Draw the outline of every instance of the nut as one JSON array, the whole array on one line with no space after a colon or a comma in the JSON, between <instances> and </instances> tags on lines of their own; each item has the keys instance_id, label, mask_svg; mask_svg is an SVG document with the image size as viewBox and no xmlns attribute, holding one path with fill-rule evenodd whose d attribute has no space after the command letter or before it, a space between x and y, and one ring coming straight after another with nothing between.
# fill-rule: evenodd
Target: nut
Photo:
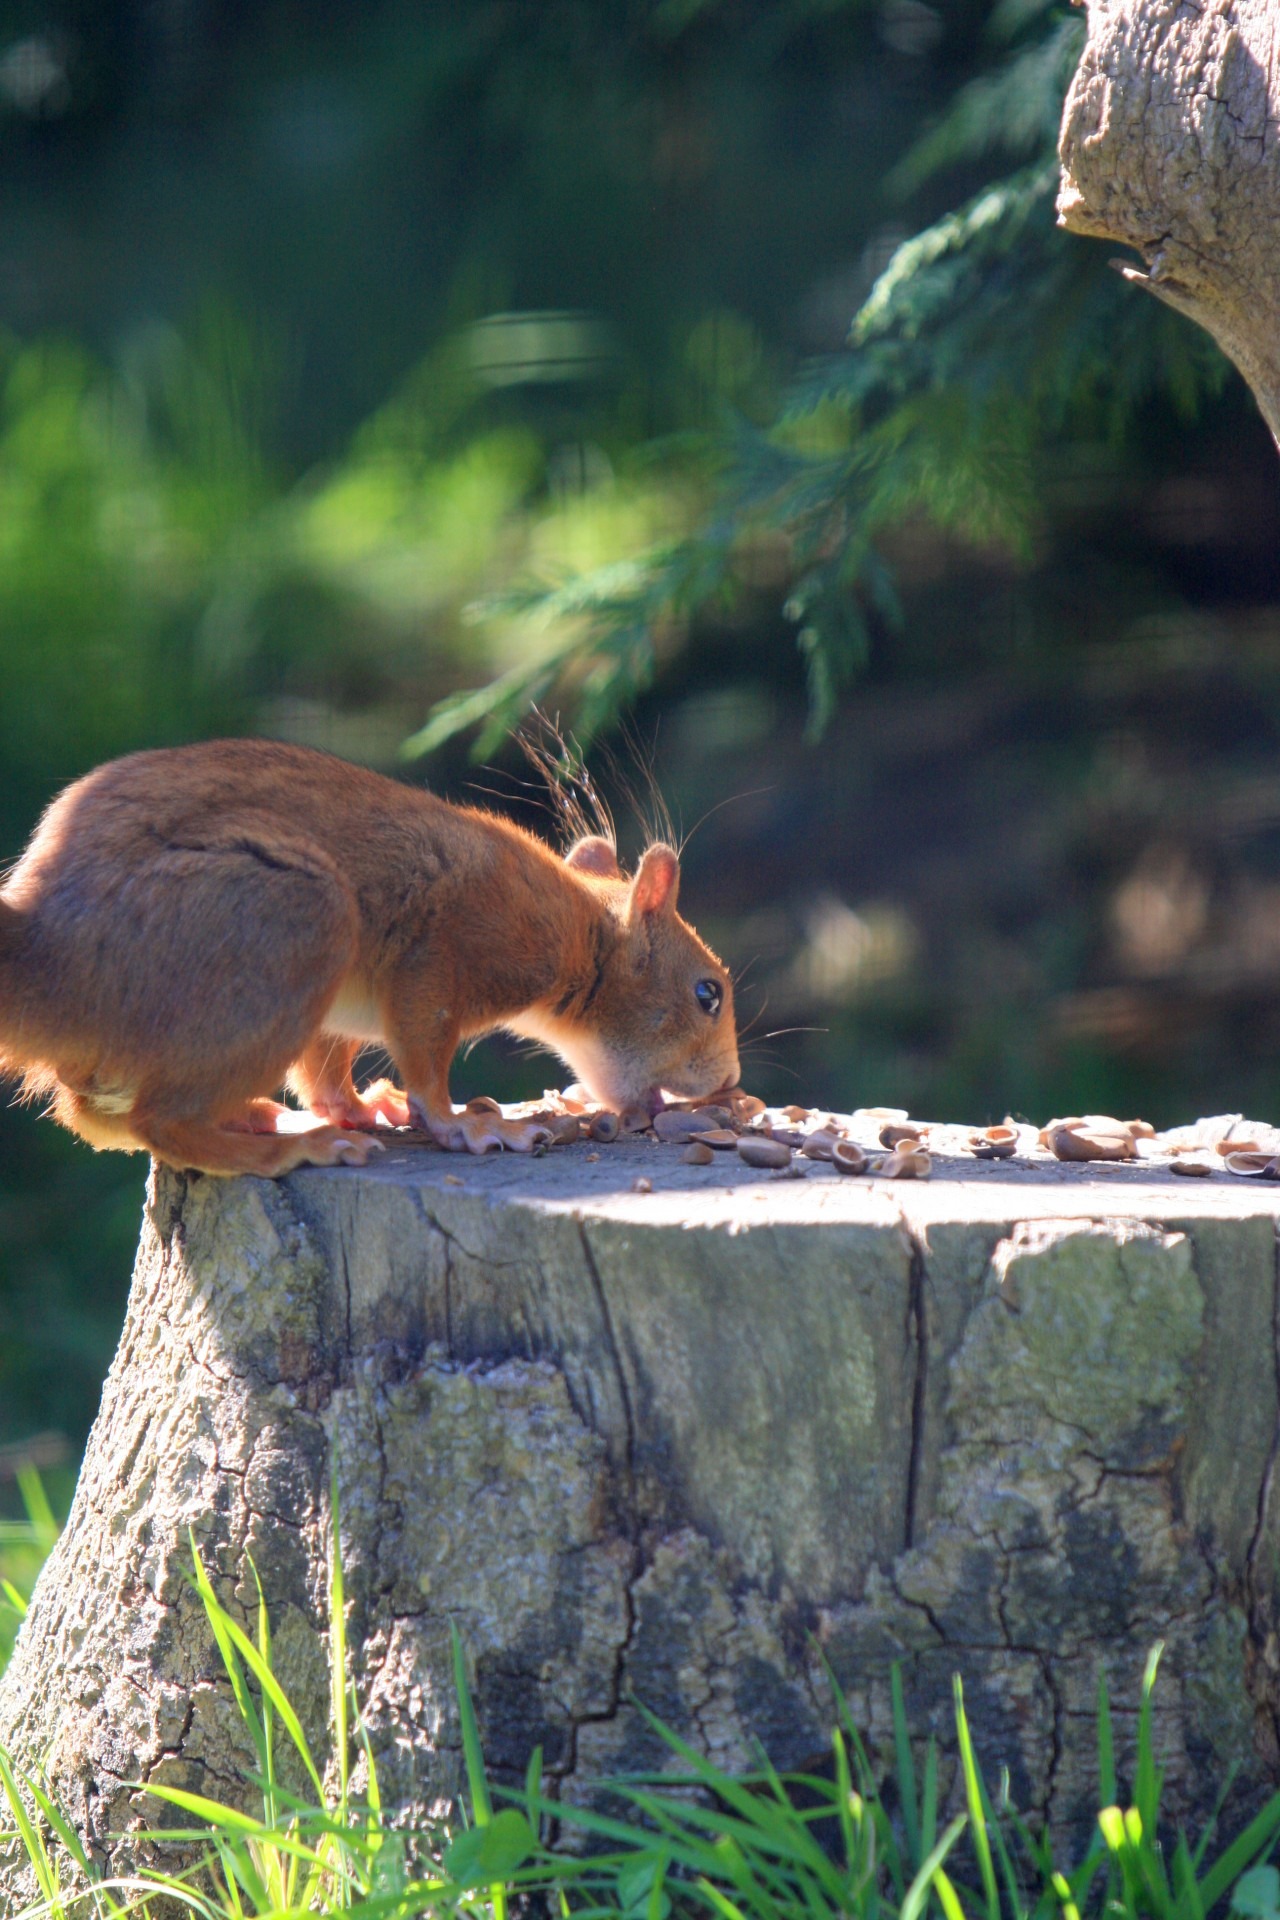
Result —
<instances>
[{"instance_id":1,"label":"nut","mask_svg":"<svg viewBox=\"0 0 1280 1920\"><path fill-rule=\"evenodd\" d=\"M1154 1138L1154 1129L1144 1121L1122 1121L1110 1116L1091 1114L1051 1120L1039 1133L1040 1143L1054 1151L1051 1136L1064 1129L1107 1137L1126 1137L1132 1141L1138 1137ZM1115 1156L1093 1154L1069 1155L1058 1154L1058 1158L1102 1158Z\"/></svg>"},{"instance_id":2,"label":"nut","mask_svg":"<svg viewBox=\"0 0 1280 1920\"><path fill-rule=\"evenodd\" d=\"M749 1166L760 1168L785 1168L791 1164L791 1148L784 1143L772 1138L752 1135L739 1139L736 1144L739 1156Z\"/></svg>"},{"instance_id":3,"label":"nut","mask_svg":"<svg viewBox=\"0 0 1280 1920\"><path fill-rule=\"evenodd\" d=\"M632 1191L641 1194L648 1194L653 1192L652 1181L646 1176L639 1176L632 1182Z\"/></svg>"},{"instance_id":4,"label":"nut","mask_svg":"<svg viewBox=\"0 0 1280 1920\"><path fill-rule=\"evenodd\" d=\"M908 1123L906 1124L886 1124L880 1128L878 1136L880 1144L887 1148L894 1148L902 1143L915 1144L923 1138L923 1130L918 1124Z\"/></svg>"},{"instance_id":5,"label":"nut","mask_svg":"<svg viewBox=\"0 0 1280 1920\"><path fill-rule=\"evenodd\" d=\"M878 1171L882 1177L889 1178L928 1180L931 1172L931 1159L929 1153L921 1147L913 1148L905 1144L900 1149L890 1154L881 1164Z\"/></svg>"},{"instance_id":6,"label":"nut","mask_svg":"<svg viewBox=\"0 0 1280 1920\"><path fill-rule=\"evenodd\" d=\"M757 1097L745 1093L740 1090L735 1090L726 1096L730 1111L736 1119L745 1120L753 1118L766 1111L766 1103Z\"/></svg>"},{"instance_id":7,"label":"nut","mask_svg":"<svg viewBox=\"0 0 1280 1920\"><path fill-rule=\"evenodd\" d=\"M809 1120L811 1113L811 1109L796 1104L792 1104L780 1109L785 1118L796 1124Z\"/></svg>"},{"instance_id":8,"label":"nut","mask_svg":"<svg viewBox=\"0 0 1280 1920\"><path fill-rule=\"evenodd\" d=\"M693 1108L687 1117L691 1130L696 1127L700 1132L713 1128L726 1128L730 1126L733 1116L727 1107L715 1104L708 1104Z\"/></svg>"},{"instance_id":9,"label":"nut","mask_svg":"<svg viewBox=\"0 0 1280 1920\"><path fill-rule=\"evenodd\" d=\"M739 1137L735 1132L729 1129L710 1129L702 1132L700 1138L706 1146L719 1150L727 1150L737 1146Z\"/></svg>"},{"instance_id":10,"label":"nut","mask_svg":"<svg viewBox=\"0 0 1280 1920\"><path fill-rule=\"evenodd\" d=\"M646 1108L631 1107L623 1111L621 1118L621 1129L627 1133L642 1133L650 1131L653 1123L652 1117Z\"/></svg>"},{"instance_id":11,"label":"nut","mask_svg":"<svg viewBox=\"0 0 1280 1920\"><path fill-rule=\"evenodd\" d=\"M1065 1161L1130 1161L1137 1157L1134 1140L1127 1131L1101 1131L1079 1122L1072 1125L1062 1123L1048 1132L1048 1139L1044 1141L1056 1158Z\"/></svg>"},{"instance_id":12,"label":"nut","mask_svg":"<svg viewBox=\"0 0 1280 1920\"><path fill-rule=\"evenodd\" d=\"M805 1157L815 1160L829 1161L833 1160L835 1146L841 1143L841 1136L832 1128L820 1128L803 1137L799 1150Z\"/></svg>"},{"instance_id":13,"label":"nut","mask_svg":"<svg viewBox=\"0 0 1280 1920\"><path fill-rule=\"evenodd\" d=\"M1204 1162L1182 1157L1173 1160L1169 1169L1170 1173L1190 1177L1209 1177L1213 1170L1210 1165Z\"/></svg>"},{"instance_id":14,"label":"nut","mask_svg":"<svg viewBox=\"0 0 1280 1920\"><path fill-rule=\"evenodd\" d=\"M975 1156L982 1159L1009 1159L1016 1153L1019 1142L1018 1130L1008 1125L990 1126L981 1133L969 1135L969 1145Z\"/></svg>"},{"instance_id":15,"label":"nut","mask_svg":"<svg viewBox=\"0 0 1280 1920\"><path fill-rule=\"evenodd\" d=\"M550 1115L547 1121L554 1145L566 1145L576 1143L581 1136L581 1125L577 1116L570 1114Z\"/></svg>"},{"instance_id":16,"label":"nut","mask_svg":"<svg viewBox=\"0 0 1280 1920\"><path fill-rule=\"evenodd\" d=\"M849 1175L858 1175L868 1172L868 1157L861 1147L854 1142L843 1138L833 1140L830 1153L821 1157L829 1157L837 1172Z\"/></svg>"},{"instance_id":17,"label":"nut","mask_svg":"<svg viewBox=\"0 0 1280 1920\"><path fill-rule=\"evenodd\" d=\"M664 1110L655 1115L652 1124L653 1130L659 1139L668 1143L682 1143L690 1139L692 1133L703 1129L692 1129L689 1124L690 1115Z\"/></svg>"},{"instance_id":18,"label":"nut","mask_svg":"<svg viewBox=\"0 0 1280 1920\"><path fill-rule=\"evenodd\" d=\"M1269 1155L1259 1150L1241 1150L1227 1153L1224 1166L1234 1175L1271 1179L1280 1178L1280 1162L1275 1155Z\"/></svg>"},{"instance_id":19,"label":"nut","mask_svg":"<svg viewBox=\"0 0 1280 1920\"><path fill-rule=\"evenodd\" d=\"M621 1128L618 1115L606 1109L598 1112L592 1116L588 1129L591 1139L604 1143L611 1143L617 1139Z\"/></svg>"},{"instance_id":20,"label":"nut","mask_svg":"<svg viewBox=\"0 0 1280 1920\"><path fill-rule=\"evenodd\" d=\"M690 1165L704 1165L711 1164L715 1158L714 1151L701 1140L696 1140L685 1146L681 1158L684 1163Z\"/></svg>"}]
</instances>

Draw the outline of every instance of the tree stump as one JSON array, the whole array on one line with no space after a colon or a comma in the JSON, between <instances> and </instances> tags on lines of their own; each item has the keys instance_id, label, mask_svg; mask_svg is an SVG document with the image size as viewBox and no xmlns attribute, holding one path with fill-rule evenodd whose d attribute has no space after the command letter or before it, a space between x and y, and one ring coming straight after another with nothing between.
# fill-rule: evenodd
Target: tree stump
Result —
<instances>
[{"instance_id":1,"label":"tree stump","mask_svg":"<svg viewBox=\"0 0 1280 1920\"><path fill-rule=\"evenodd\" d=\"M985 1164L940 1153L930 1185L839 1178L829 1167L783 1181L721 1156L705 1171L651 1140L603 1149L471 1162L400 1143L365 1170L304 1171L278 1184L152 1172L128 1316L63 1540L45 1570L0 1695L0 1738L26 1766L45 1759L55 1790L98 1857L120 1870L147 1855L139 1830L170 1818L144 1788L159 1780L234 1797L249 1755L190 1574L190 1529L223 1599L253 1622L256 1567L272 1612L276 1664L319 1754L328 1751L327 1605L331 1478L337 1478L353 1669L388 1800L407 1820L441 1808L460 1785L460 1736L450 1670L450 1622L465 1642L488 1762L499 1778L519 1776L536 1744L561 1795L584 1796L603 1773L664 1762L638 1701L723 1765L749 1766L758 1740L780 1767L816 1762L828 1750L833 1672L875 1750L888 1751L891 1662L901 1663L912 1727L952 1745L951 1675L959 1671L983 1764L1009 1766L1014 1801L1064 1827L1092 1819L1098 1677L1110 1686L1122 1769L1132 1746L1142 1667L1154 1640L1166 1642L1155 1723L1174 1816L1202 1814L1233 1765L1235 1812L1277 1778L1280 1699L1276 1194L1253 1181L1177 1181L1154 1167Z\"/></svg>"},{"instance_id":2,"label":"tree stump","mask_svg":"<svg viewBox=\"0 0 1280 1920\"><path fill-rule=\"evenodd\" d=\"M1251 385L1271 432L1280 444L1280 235L1273 213L1280 195L1280 70L1276 58L1280 16L1277 0L1211 0L1205 5L1187 5L1178 0L1088 0L1088 40L1064 107L1060 144L1062 167L1059 213L1065 227L1131 247L1146 259L1147 272L1125 267L1125 276L1207 328Z\"/></svg>"}]
</instances>

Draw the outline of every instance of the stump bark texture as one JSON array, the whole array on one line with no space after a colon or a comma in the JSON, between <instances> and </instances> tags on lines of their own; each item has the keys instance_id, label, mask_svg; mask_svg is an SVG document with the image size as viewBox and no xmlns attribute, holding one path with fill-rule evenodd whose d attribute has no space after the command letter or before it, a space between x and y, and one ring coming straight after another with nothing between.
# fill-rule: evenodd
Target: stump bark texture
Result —
<instances>
[{"instance_id":1,"label":"stump bark texture","mask_svg":"<svg viewBox=\"0 0 1280 1920\"><path fill-rule=\"evenodd\" d=\"M1088 40L1064 108L1060 142L1062 173L1058 212L1064 226L1137 249L1148 269L1126 268L1126 275L1205 327L1250 383L1273 435L1280 443L1280 226L1274 217L1280 200L1280 7L1275 0L1088 0Z\"/></svg>"},{"instance_id":2,"label":"stump bark texture","mask_svg":"<svg viewBox=\"0 0 1280 1920\"><path fill-rule=\"evenodd\" d=\"M638 1701L724 1765L750 1765L757 1740L780 1767L816 1762L828 1751L833 1671L875 1749L888 1752L891 1662L901 1661L912 1725L951 1746L951 1675L961 1672L976 1743L988 1766L1008 1765L1016 1802L1066 1827L1092 1818L1098 1677L1108 1679L1124 1766L1150 1644L1166 1642L1155 1724L1174 1815L1193 1816L1235 1765L1237 1811L1276 1778L1280 1690L1276 1200L1251 1182L1180 1182L1141 1166L1086 1169L936 1161L929 1187L839 1179L829 1168L786 1182L720 1160L704 1173L647 1141L476 1164L400 1146L365 1170L305 1171L279 1183L152 1174L128 1316L63 1540L45 1570L0 1696L0 1737L25 1765L43 1760L64 1805L102 1860L122 1869L147 1856L141 1830L166 1820L148 1782L237 1795L250 1756L189 1571L192 1532L223 1599L252 1623L258 1572L272 1612L276 1665L318 1752L329 1751L326 1605L336 1476L354 1672L388 1800L409 1820L440 1809L460 1786L460 1733L450 1674L449 1623L465 1641L488 1761L498 1776L518 1776L536 1744L561 1795L583 1796L601 1774L665 1761Z\"/></svg>"}]
</instances>

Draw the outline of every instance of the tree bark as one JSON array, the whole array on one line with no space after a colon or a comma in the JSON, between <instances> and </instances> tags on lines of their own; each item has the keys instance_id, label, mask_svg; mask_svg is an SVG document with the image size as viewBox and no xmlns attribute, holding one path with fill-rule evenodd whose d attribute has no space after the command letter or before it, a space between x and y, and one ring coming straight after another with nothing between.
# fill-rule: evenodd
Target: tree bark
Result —
<instances>
[{"instance_id":1,"label":"tree bark","mask_svg":"<svg viewBox=\"0 0 1280 1920\"><path fill-rule=\"evenodd\" d=\"M1142 1167L991 1166L940 1155L930 1187L846 1180L827 1170L781 1182L722 1159L704 1173L650 1142L631 1141L589 1160L584 1146L535 1162L466 1162L403 1146L363 1170L307 1171L278 1183L152 1173L128 1315L63 1540L45 1570L0 1695L0 1738L25 1766L46 1760L54 1789L101 1862L121 1871L156 1856L142 1830L170 1818L145 1788L159 1781L242 1796L249 1751L189 1574L191 1529L222 1598L252 1627L258 1570L272 1611L276 1664L318 1754L328 1753L327 1617L331 1475L338 1481L353 1668L388 1802L407 1820L440 1810L460 1786L460 1734L450 1675L449 1623L465 1640L489 1765L514 1780L541 1743L550 1784L572 1798L606 1772L662 1764L665 1752L634 1704L641 1701L722 1764L749 1767L757 1739L782 1767L827 1753L833 1670L876 1751L890 1753L890 1663L901 1661L912 1725L952 1750L951 1675L959 1670L983 1760L1010 1768L1015 1803L1067 1829L1093 1819L1096 1688L1107 1675L1122 1767L1129 1764L1143 1661L1156 1638L1167 1642L1155 1720L1173 1816L1202 1814L1234 1764L1239 1767L1227 1824L1277 1776L1278 1613L1276 1200L1252 1182L1178 1182ZM0 1864L0 1908L17 1903L21 1874Z\"/></svg>"},{"instance_id":2,"label":"tree bark","mask_svg":"<svg viewBox=\"0 0 1280 1920\"><path fill-rule=\"evenodd\" d=\"M1125 245L1143 255L1148 271L1124 266L1124 274L1206 328L1248 381L1274 437L1280 442L1280 152L1276 136L1280 115L1280 6L1270 0L1088 0L1088 40L1065 104L1060 141L1062 175L1058 206L1062 225Z\"/></svg>"}]
</instances>

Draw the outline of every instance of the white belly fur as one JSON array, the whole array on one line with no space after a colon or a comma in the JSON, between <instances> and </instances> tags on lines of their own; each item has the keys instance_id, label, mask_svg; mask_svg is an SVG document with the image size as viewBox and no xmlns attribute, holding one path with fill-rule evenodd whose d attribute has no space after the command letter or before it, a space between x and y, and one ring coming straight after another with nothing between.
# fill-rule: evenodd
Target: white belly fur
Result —
<instances>
[{"instance_id":1,"label":"white belly fur","mask_svg":"<svg viewBox=\"0 0 1280 1920\"><path fill-rule=\"evenodd\" d=\"M325 1030L346 1037L379 1043L385 1040L381 1020L370 994L362 982L348 980L342 987L327 1011L323 1023Z\"/></svg>"}]
</instances>

